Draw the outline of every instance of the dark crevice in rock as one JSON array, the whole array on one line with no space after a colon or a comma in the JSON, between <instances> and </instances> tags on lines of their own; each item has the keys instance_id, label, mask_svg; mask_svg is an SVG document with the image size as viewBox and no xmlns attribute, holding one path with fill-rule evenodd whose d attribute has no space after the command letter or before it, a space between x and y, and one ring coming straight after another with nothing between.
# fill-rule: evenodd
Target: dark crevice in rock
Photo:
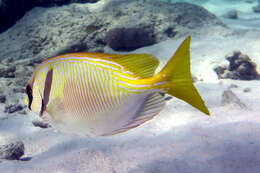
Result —
<instances>
[{"instance_id":1,"label":"dark crevice in rock","mask_svg":"<svg viewBox=\"0 0 260 173\"><path fill-rule=\"evenodd\" d=\"M129 51L134 50L138 48L151 45L155 43L155 39L153 35L150 33L154 33L151 31L149 31L142 28L115 28L110 30L109 30L106 35L106 41L107 43L112 49L120 51Z\"/></svg>"}]
</instances>

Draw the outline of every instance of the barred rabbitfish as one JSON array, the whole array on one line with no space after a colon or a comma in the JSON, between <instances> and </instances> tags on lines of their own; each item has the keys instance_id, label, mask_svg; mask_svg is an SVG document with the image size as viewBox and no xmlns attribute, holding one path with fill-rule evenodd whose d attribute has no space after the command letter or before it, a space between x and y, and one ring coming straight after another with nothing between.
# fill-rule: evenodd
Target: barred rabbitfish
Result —
<instances>
[{"instance_id":1,"label":"barred rabbitfish","mask_svg":"<svg viewBox=\"0 0 260 173\"><path fill-rule=\"evenodd\" d=\"M39 66L37 66L26 87L27 97L25 101L29 109L39 114L44 120L49 122L54 127L61 131L69 133L87 136L102 136L111 135L123 132L138 126L151 119L160 112L165 104L165 100L161 93L166 93L185 101L202 112L209 115L209 112L202 99L193 84L190 69L190 41L191 37L189 35L184 41L166 65L158 74L153 75L159 63L156 57L148 54L129 54L125 55L94 53L74 53L62 55L44 60Z\"/></svg>"}]
</instances>

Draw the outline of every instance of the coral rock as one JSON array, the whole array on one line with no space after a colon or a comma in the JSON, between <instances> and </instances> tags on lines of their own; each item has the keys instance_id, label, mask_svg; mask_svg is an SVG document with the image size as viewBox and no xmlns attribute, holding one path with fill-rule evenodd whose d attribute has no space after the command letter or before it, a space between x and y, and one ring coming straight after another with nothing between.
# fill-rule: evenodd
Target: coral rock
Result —
<instances>
[{"instance_id":1,"label":"coral rock","mask_svg":"<svg viewBox=\"0 0 260 173\"><path fill-rule=\"evenodd\" d=\"M256 64L250 60L250 58L246 55L243 54L239 51L234 51L232 55L227 55L226 58L229 62L229 66L219 66L214 69L218 76L218 77L222 79L227 78L238 80L255 80L260 79L260 75L256 70Z\"/></svg>"},{"instance_id":2,"label":"coral rock","mask_svg":"<svg viewBox=\"0 0 260 173\"><path fill-rule=\"evenodd\" d=\"M6 145L0 146L0 158L2 159L15 160L19 160L22 155L24 155L24 145L22 141L17 141Z\"/></svg>"}]
</instances>

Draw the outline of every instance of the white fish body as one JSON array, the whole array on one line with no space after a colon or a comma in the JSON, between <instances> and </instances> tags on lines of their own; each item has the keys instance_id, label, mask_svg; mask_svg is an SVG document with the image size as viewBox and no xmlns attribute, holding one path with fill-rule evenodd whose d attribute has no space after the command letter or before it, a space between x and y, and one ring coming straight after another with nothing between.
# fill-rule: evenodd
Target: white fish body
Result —
<instances>
[{"instance_id":1,"label":"white fish body","mask_svg":"<svg viewBox=\"0 0 260 173\"><path fill-rule=\"evenodd\" d=\"M45 119L47 119L55 128L68 133L91 136L96 135L101 136L121 133L139 125L152 118L160 112L165 103L163 97L158 92L166 92L184 100L205 113L209 113L197 91L192 85L189 67L189 63L183 63L187 66L184 72L184 80L176 79L172 80L172 71L178 75L168 64L159 74L154 76L154 72L157 67L159 62L155 57L145 54L117 55L93 53L78 53L64 55L52 58L46 60L38 66L28 83L26 90L28 97L28 107ZM189 39L186 40L179 49L179 52L186 53L189 46ZM188 84L189 96L181 90L184 89L183 84ZM191 98L195 99L196 103L192 102ZM189 50L188 52L188 60L189 62ZM183 93L177 93L178 90Z\"/></svg>"}]
</instances>

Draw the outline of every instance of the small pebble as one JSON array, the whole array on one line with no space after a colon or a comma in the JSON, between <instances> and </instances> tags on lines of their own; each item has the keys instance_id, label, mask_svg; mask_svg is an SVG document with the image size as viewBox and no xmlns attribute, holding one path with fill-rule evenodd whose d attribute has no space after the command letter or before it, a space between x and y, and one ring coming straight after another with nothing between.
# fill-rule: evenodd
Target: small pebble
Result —
<instances>
[{"instance_id":1,"label":"small pebble","mask_svg":"<svg viewBox=\"0 0 260 173\"><path fill-rule=\"evenodd\" d=\"M246 88L242 91L246 93L248 92L251 92L251 89L250 88Z\"/></svg>"},{"instance_id":2,"label":"small pebble","mask_svg":"<svg viewBox=\"0 0 260 173\"><path fill-rule=\"evenodd\" d=\"M29 161L33 158L31 157L23 157L19 159L22 161Z\"/></svg>"},{"instance_id":3,"label":"small pebble","mask_svg":"<svg viewBox=\"0 0 260 173\"><path fill-rule=\"evenodd\" d=\"M49 124L39 120L33 120L32 123L35 127L45 128L49 128L51 126Z\"/></svg>"}]
</instances>

